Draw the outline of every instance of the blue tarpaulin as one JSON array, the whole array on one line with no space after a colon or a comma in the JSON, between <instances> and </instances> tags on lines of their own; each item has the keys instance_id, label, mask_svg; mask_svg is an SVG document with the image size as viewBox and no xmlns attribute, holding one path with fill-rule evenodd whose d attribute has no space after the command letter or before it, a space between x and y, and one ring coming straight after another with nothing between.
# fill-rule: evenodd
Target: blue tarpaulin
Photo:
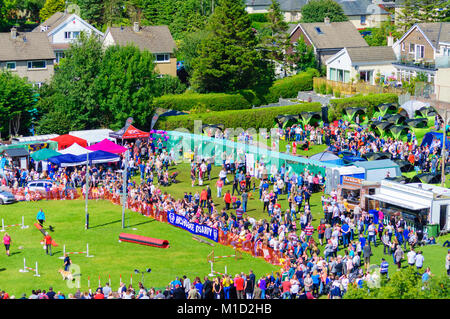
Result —
<instances>
[{"instance_id":1,"label":"blue tarpaulin","mask_svg":"<svg viewBox=\"0 0 450 319\"><path fill-rule=\"evenodd\" d=\"M441 143L442 146L443 137L443 133L435 132L429 132L425 134L422 141L421 146L428 146L430 147L433 142L434 139L438 139ZM447 136L446 147L446 149L450 149L450 141L449 136Z\"/></svg>"},{"instance_id":2,"label":"blue tarpaulin","mask_svg":"<svg viewBox=\"0 0 450 319\"><path fill-rule=\"evenodd\" d=\"M48 159L51 163L63 166L74 166L86 164L87 158L87 154L84 154L76 156L72 154L66 154L57 156ZM89 153L89 162L94 164L101 163L116 162L120 160L119 156L115 154L99 150Z\"/></svg>"}]
</instances>

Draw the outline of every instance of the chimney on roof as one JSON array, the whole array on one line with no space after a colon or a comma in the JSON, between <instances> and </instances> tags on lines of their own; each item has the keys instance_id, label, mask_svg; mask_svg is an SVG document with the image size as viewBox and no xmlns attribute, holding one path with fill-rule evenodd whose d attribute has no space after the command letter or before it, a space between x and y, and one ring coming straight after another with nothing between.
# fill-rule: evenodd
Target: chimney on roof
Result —
<instances>
[{"instance_id":1,"label":"chimney on roof","mask_svg":"<svg viewBox=\"0 0 450 319\"><path fill-rule=\"evenodd\" d=\"M387 46L392 47L394 43L394 38L390 32L389 35L387 37Z\"/></svg>"},{"instance_id":2,"label":"chimney on roof","mask_svg":"<svg viewBox=\"0 0 450 319\"><path fill-rule=\"evenodd\" d=\"M14 26L12 29L11 27L11 37L12 39L16 39L17 37L17 30Z\"/></svg>"},{"instance_id":3,"label":"chimney on roof","mask_svg":"<svg viewBox=\"0 0 450 319\"><path fill-rule=\"evenodd\" d=\"M134 32L139 32L140 29L139 22L134 22L133 28Z\"/></svg>"},{"instance_id":4,"label":"chimney on roof","mask_svg":"<svg viewBox=\"0 0 450 319\"><path fill-rule=\"evenodd\" d=\"M328 25L329 23L330 25L330 18L329 17L325 17L324 19L324 23Z\"/></svg>"}]
</instances>

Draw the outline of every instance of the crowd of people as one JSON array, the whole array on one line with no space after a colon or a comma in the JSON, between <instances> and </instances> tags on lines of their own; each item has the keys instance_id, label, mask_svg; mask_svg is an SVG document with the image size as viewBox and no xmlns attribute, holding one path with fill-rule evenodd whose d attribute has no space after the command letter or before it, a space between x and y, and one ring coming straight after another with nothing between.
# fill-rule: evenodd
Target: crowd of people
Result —
<instances>
[{"instance_id":1,"label":"crowd of people","mask_svg":"<svg viewBox=\"0 0 450 319\"><path fill-rule=\"evenodd\" d=\"M386 222L382 211L367 212L357 206L352 210L334 191L328 196L322 196L323 217L318 228L313 227L310 200L313 193L322 191L325 180L321 173L313 174L307 169L298 174L288 170L283 166L275 168L256 161L254 176L250 176L241 160L231 161L225 156L215 185L216 197L209 183L200 191L191 192L186 190L182 198L175 198L171 194L161 191L161 187L170 185L177 176L169 173L169 168L175 165L174 149L166 151L161 140L154 142L139 139L135 142L125 144L131 155L128 160L129 174L126 187L131 201L148 205L158 212L175 212L193 222L221 230L230 240L230 245L238 248L253 247L255 255L258 247L264 245L269 247L284 260L278 273L266 274L257 279L253 272L219 276L215 278L197 277L192 281L185 276L175 279L164 290L146 289L140 282L138 290L123 285L116 291L112 291L108 284L91 291L65 295L59 292L34 290L29 299L111 299L115 298L132 299L213 299L258 299L273 298L296 299L312 299L324 296L341 299L351 284L361 288L363 282L372 280L371 266L374 246L383 245L385 257L380 262L382 274L388 276L386 265L391 260L399 269L405 259L420 272L425 263L419 247L424 243L433 243L435 239L426 237L421 229L411 229L402 218L392 217ZM285 132L286 141L326 144L338 151L347 150L358 156L371 152L389 152L395 157L414 161L414 165L423 169L431 156L439 157L439 147L432 150L418 146L414 136L407 142L378 138L371 131L360 128L350 130L347 122L340 122L337 126L332 125L324 128L310 126L289 128ZM16 168L6 169L1 185L13 188L25 187L28 181L39 179L49 179L64 189L83 187L86 181L86 169L73 167L64 168L49 165L46 171L37 165L28 170ZM122 157L121 162L109 166L95 165L90 168L89 180L92 193L101 198L105 192L119 196L124 188L122 173L126 159ZM211 181L212 160L193 156L190 166L192 186L203 186L206 180ZM263 213L267 213L267 218L258 220L248 214L248 202L252 196L257 197L259 193ZM281 196L286 196L288 206L283 211ZM140 177L140 183L132 181L130 177L136 175ZM223 191L224 185L232 184L232 190ZM227 138L226 133L215 138ZM224 201L220 209L218 202ZM242 139L248 139L243 132Z\"/></svg>"}]
</instances>

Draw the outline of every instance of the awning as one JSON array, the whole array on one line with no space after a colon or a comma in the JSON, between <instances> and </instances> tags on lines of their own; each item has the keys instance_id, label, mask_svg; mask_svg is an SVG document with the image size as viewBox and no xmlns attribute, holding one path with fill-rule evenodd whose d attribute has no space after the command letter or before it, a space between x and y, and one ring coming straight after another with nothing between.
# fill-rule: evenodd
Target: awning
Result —
<instances>
[{"instance_id":1,"label":"awning","mask_svg":"<svg viewBox=\"0 0 450 319\"><path fill-rule=\"evenodd\" d=\"M406 208L410 210L418 210L431 208L428 206L396 198L383 194L378 194L376 195L365 195L365 197L387 203L397 206Z\"/></svg>"}]
</instances>

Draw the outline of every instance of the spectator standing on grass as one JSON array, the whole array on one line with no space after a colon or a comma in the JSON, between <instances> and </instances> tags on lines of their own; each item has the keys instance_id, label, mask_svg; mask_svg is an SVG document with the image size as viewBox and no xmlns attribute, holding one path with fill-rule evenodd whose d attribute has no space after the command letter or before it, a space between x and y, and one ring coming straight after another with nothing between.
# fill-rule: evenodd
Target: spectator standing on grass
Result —
<instances>
[{"instance_id":1,"label":"spectator standing on grass","mask_svg":"<svg viewBox=\"0 0 450 319\"><path fill-rule=\"evenodd\" d=\"M418 251L418 252L415 259L415 265L418 271L420 271L422 269L424 261L424 257L422 253L422 251Z\"/></svg>"},{"instance_id":2,"label":"spectator standing on grass","mask_svg":"<svg viewBox=\"0 0 450 319\"><path fill-rule=\"evenodd\" d=\"M398 267L398 270L401 269L401 263L404 257L404 253L402 249L400 244L398 244L396 249L394 253L394 260Z\"/></svg>"},{"instance_id":3,"label":"spectator standing on grass","mask_svg":"<svg viewBox=\"0 0 450 319\"><path fill-rule=\"evenodd\" d=\"M7 233L6 232L3 238L3 243L5 247L6 253L6 254L9 258L10 254L10 245L12 240L11 239L10 235Z\"/></svg>"},{"instance_id":4,"label":"spectator standing on grass","mask_svg":"<svg viewBox=\"0 0 450 319\"><path fill-rule=\"evenodd\" d=\"M44 243L46 247L46 254L52 256L52 239L48 232L46 232L45 235L44 239ZM67 271L66 268L65 271Z\"/></svg>"},{"instance_id":5,"label":"spectator standing on grass","mask_svg":"<svg viewBox=\"0 0 450 319\"><path fill-rule=\"evenodd\" d=\"M414 248L410 248L412 249L407 253L407 259L409 266L413 267L416 263L416 255L417 255L415 251L414 252Z\"/></svg>"},{"instance_id":6,"label":"spectator standing on grass","mask_svg":"<svg viewBox=\"0 0 450 319\"><path fill-rule=\"evenodd\" d=\"M449 248L446 258L445 267L447 271L447 275L450 276L450 250Z\"/></svg>"},{"instance_id":7,"label":"spectator standing on grass","mask_svg":"<svg viewBox=\"0 0 450 319\"><path fill-rule=\"evenodd\" d=\"M244 299L244 284L245 284L244 280L240 275L236 274L235 277L234 282L234 286L236 290L237 298L238 299Z\"/></svg>"}]
</instances>

